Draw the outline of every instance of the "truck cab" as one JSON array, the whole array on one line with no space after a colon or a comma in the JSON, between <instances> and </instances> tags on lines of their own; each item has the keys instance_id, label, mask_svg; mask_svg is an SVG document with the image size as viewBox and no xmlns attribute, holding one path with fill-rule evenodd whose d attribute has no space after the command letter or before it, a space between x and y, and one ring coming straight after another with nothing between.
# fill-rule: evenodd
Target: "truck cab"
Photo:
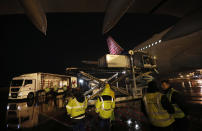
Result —
<instances>
[{"instance_id":1,"label":"truck cab","mask_svg":"<svg viewBox=\"0 0 202 131\"><path fill-rule=\"evenodd\" d=\"M21 78L15 77L17 78L13 78L13 80L11 82L9 92L9 99L19 99L32 98L34 97L34 93L36 89L36 79L24 78L23 77Z\"/></svg>"}]
</instances>

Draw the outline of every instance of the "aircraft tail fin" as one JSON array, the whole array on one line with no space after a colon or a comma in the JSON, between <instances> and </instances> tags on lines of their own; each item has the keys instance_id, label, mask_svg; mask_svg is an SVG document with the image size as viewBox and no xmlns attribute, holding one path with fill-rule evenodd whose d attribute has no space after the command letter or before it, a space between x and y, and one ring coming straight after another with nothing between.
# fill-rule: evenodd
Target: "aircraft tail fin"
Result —
<instances>
[{"instance_id":1,"label":"aircraft tail fin","mask_svg":"<svg viewBox=\"0 0 202 131\"><path fill-rule=\"evenodd\" d=\"M107 38L107 42L110 54L116 55L121 54L121 53L124 49L118 45L114 39L110 36Z\"/></svg>"}]
</instances>

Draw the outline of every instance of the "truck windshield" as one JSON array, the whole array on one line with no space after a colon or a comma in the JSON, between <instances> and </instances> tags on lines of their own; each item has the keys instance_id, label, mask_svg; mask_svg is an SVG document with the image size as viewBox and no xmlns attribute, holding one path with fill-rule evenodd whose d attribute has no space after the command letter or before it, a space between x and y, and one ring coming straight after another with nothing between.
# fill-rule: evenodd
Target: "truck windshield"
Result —
<instances>
[{"instance_id":1,"label":"truck windshield","mask_svg":"<svg viewBox=\"0 0 202 131\"><path fill-rule=\"evenodd\" d=\"M23 80L12 80L11 85L12 86L22 86L23 82Z\"/></svg>"}]
</instances>

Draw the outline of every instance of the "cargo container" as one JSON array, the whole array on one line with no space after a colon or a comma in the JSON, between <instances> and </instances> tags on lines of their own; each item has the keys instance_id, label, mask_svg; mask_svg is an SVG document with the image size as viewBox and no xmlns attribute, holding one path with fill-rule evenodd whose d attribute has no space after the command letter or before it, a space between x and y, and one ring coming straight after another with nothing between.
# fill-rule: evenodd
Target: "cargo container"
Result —
<instances>
[{"instance_id":1,"label":"cargo container","mask_svg":"<svg viewBox=\"0 0 202 131\"><path fill-rule=\"evenodd\" d=\"M130 68L130 60L128 56L126 55L116 55L106 54L106 55L99 59L98 62L99 67L114 68Z\"/></svg>"}]
</instances>

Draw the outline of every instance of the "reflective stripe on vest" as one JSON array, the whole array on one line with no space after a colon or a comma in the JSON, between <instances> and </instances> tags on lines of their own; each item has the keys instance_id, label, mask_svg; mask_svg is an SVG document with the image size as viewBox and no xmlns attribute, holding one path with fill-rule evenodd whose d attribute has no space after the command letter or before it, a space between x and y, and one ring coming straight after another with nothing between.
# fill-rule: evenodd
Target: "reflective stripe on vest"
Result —
<instances>
[{"instance_id":1,"label":"reflective stripe on vest","mask_svg":"<svg viewBox=\"0 0 202 131\"><path fill-rule=\"evenodd\" d=\"M66 108L71 109L75 109L84 108L85 106L86 105L78 106L74 106L72 107L68 105L67 104Z\"/></svg>"},{"instance_id":2,"label":"reflective stripe on vest","mask_svg":"<svg viewBox=\"0 0 202 131\"><path fill-rule=\"evenodd\" d=\"M67 105L66 108L71 109L73 109L84 108L87 103L86 102L85 100L83 105L75 106L71 106ZM76 102L77 103L78 103L77 99Z\"/></svg>"},{"instance_id":3,"label":"reflective stripe on vest","mask_svg":"<svg viewBox=\"0 0 202 131\"><path fill-rule=\"evenodd\" d=\"M85 115L78 117L72 117L70 118L77 119L81 119L85 118Z\"/></svg>"},{"instance_id":4,"label":"reflective stripe on vest","mask_svg":"<svg viewBox=\"0 0 202 131\"><path fill-rule=\"evenodd\" d=\"M171 115L170 114L169 118L165 119L158 119L152 118L149 120L155 121L166 122L170 120L171 119L173 119Z\"/></svg>"},{"instance_id":5,"label":"reflective stripe on vest","mask_svg":"<svg viewBox=\"0 0 202 131\"><path fill-rule=\"evenodd\" d=\"M161 98L162 94L158 92L156 93L148 93L144 96L143 100L146 108L146 111L152 124L155 126L160 127L166 127L170 125L175 121L173 117L164 109L163 108L161 104Z\"/></svg>"},{"instance_id":6,"label":"reflective stripe on vest","mask_svg":"<svg viewBox=\"0 0 202 131\"><path fill-rule=\"evenodd\" d=\"M66 108L69 110L71 110L70 116L72 117L70 118L77 119L81 119L85 117L85 107L87 103L86 101L86 97L85 100L83 103L79 103L76 99L75 97L74 99L70 100L73 101L72 105L66 105Z\"/></svg>"},{"instance_id":7,"label":"reflective stripe on vest","mask_svg":"<svg viewBox=\"0 0 202 131\"><path fill-rule=\"evenodd\" d=\"M183 111L181 110L177 104L172 104L175 111L174 115L173 113L174 118L181 118L185 117L185 115ZM169 100L170 103L172 100L171 101L173 92L178 92L178 91L172 88L171 88L169 92L167 93L167 97Z\"/></svg>"},{"instance_id":8,"label":"reflective stripe on vest","mask_svg":"<svg viewBox=\"0 0 202 131\"><path fill-rule=\"evenodd\" d=\"M85 114L82 114L74 117L70 117L70 118L77 119L81 119L85 118Z\"/></svg>"},{"instance_id":9,"label":"reflective stripe on vest","mask_svg":"<svg viewBox=\"0 0 202 131\"><path fill-rule=\"evenodd\" d=\"M100 97L102 104L102 110L108 111L112 110L112 106L111 109L105 109L104 106L104 101L102 97ZM114 100L112 96L111 102L115 101Z\"/></svg>"}]
</instances>

